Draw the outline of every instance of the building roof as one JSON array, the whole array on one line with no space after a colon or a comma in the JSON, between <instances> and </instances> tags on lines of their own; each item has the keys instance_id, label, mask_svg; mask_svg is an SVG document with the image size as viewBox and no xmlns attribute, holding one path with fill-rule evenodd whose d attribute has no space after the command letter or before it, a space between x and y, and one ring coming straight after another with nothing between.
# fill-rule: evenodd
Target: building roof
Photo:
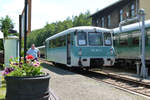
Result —
<instances>
[{"instance_id":1,"label":"building roof","mask_svg":"<svg viewBox=\"0 0 150 100\"><path fill-rule=\"evenodd\" d=\"M105 11L105 13L108 12L113 12L111 11L115 9L114 8L122 7L123 5L128 3L130 0L121 0L117 1L113 3L108 6L107 6L104 8L96 12L89 16L89 17L93 17L99 14L102 14L102 16Z\"/></svg>"},{"instance_id":2,"label":"building roof","mask_svg":"<svg viewBox=\"0 0 150 100\"><path fill-rule=\"evenodd\" d=\"M0 30L0 39L3 39L4 37L2 32Z\"/></svg>"}]
</instances>

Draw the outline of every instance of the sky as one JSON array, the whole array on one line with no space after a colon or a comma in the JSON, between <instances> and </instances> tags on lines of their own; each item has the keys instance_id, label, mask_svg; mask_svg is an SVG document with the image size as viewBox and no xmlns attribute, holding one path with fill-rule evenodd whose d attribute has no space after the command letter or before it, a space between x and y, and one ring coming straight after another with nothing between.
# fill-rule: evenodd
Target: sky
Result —
<instances>
[{"instance_id":1,"label":"sky","mask_svg":"<svg viewBox=\"0 0 150 100\"><path fill-rule=\"evenodd\" d=\"M85 12L88 10L89 10L91 14L92 14L101 9L106 7L111 4L119 0L32 0L32 14L31 29L33 30L41 28L45 26L47 22L50 23L58 21L62 21L69 17L75 16ZM10 17L15 25L15 28L13 29L19 30L19 14L21 14L24 7L24 0L0 0L0 18L3 17L5 17L7 15Z\"/></svg>"}]
</instances>

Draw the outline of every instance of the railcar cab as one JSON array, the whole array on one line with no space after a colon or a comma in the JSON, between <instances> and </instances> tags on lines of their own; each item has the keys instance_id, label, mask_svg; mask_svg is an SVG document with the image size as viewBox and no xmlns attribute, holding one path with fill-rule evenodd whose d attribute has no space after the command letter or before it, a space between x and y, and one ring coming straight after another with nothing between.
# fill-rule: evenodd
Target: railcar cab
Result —
<instances>
[{"instance_id":1,"label":"railcar cab","mask_svg":"<svg viewBox=\"0 0 150 100\"><path fill-rule=\"evenodd\" d=\"M77 34L77 46L112 46L112 41L113 43L112 38L112 34L109 32L103 32L105 33L101 32L86 32L88 33L81 31L83 32L80 32L76 33L78 32L74 33Z\"/></svg>"},{"instance_id":2,"label":"railcar cab","mask_svg":"<svg viewBox=\"0 0 150 100\"><path fill-rule=\"evenodd\" d=\"M89 66L93 68L93 67L108 66L115 64L114 63L114 51L113 47L112 32L110 31L104 31L99 29L98 28L96 32L96 30L92 31L94 30L82 31L76 31L75 34L75 41L76 41L75 45L78 50L78 59L79 57L78 64L80 66Z\"/></svg>"}]
</instances>

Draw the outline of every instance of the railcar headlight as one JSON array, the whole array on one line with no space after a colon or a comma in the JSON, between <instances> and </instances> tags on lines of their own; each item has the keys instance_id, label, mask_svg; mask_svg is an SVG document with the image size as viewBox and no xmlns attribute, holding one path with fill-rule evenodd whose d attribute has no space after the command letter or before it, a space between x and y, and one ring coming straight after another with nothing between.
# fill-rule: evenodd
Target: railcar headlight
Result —
<instances>
[{"instance_id":1,"label":"railcar headlight","mask_svg":"<svg viewBox=\"0 0 150 100\"><path fill-rule=\"evenodd\" d=\"M78 55L81 56L82 56L82 49L80 48L78 52Z\"/></svg>"},{"instance_id":2,"label":"railcar headlight","mask_svg":"<svg viewBox=\"0 0 150 100\"><path fill-rule=\"evenodd\" d=\"M110 51L111 55L113 55L113 48L111 48Z\"/></svg>"}]
</instances>

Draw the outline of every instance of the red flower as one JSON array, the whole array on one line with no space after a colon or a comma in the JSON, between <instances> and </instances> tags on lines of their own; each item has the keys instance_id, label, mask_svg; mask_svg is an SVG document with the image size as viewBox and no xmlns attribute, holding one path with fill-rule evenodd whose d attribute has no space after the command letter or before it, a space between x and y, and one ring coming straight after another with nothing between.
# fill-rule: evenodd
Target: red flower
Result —
<instances>
[{"instance_id":1,"label":"red flower","mask_svg":"<svg viewBox=\"0 0 150 100\"><path fill-rule=\"evenodd\" d=\"M35 58L31 55L29 55L25 57L27 58L25 59L29 59L33 60Z\"/></svg>"}]
</instances>

